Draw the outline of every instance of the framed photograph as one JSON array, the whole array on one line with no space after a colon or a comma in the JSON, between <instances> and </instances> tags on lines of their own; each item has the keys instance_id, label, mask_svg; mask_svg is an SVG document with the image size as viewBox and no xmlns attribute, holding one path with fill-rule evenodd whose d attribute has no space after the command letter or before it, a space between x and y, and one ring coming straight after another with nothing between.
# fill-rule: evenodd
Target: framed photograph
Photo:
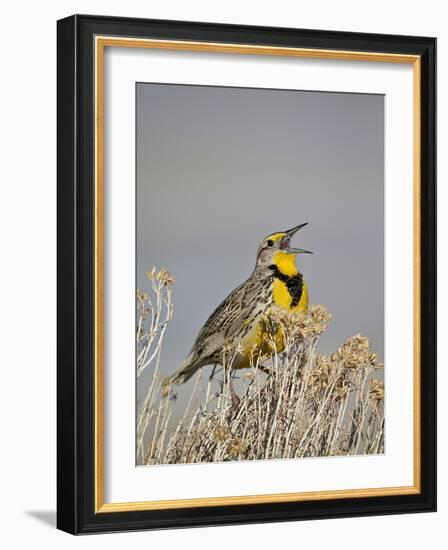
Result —
<instances>
[{"instance_id":1,"label":"framed photograph","mask_svg":"<svg viewBox=\"0 0 448 550\"><path fill-rule=\"evenodd\" d=\"M58 22L58 527L72 534L432 511L436 510L436 425L435 38L428 38L75 15Z\"/></svg>"}]
</instances>

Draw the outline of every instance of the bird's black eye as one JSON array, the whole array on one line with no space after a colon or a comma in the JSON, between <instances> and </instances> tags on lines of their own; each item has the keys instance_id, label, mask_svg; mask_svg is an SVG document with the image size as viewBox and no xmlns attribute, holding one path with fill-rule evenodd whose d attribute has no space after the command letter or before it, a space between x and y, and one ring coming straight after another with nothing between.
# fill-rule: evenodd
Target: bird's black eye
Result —
<instances>
[{"instance_id":1,"label":"bird's black eye","mask_svg":"<svg viewBox=\"0 0 448 550\"><path fill-rule=\"evenodd\" d=\"M273 241L269 239L267 242L267 246L270 247L271 247L275 244L274 243Z\"/></svg>"}]
</instances>

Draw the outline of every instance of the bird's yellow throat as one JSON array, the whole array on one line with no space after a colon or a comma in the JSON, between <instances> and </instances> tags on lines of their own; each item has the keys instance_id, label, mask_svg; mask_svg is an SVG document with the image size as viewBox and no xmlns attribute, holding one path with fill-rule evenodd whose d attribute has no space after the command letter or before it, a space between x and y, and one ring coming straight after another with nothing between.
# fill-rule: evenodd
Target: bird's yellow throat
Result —
<instances>
[{"instance_id":1,"label":"bird's yellow throat","mask_svg":"<svg viewBox=\"0 0 448 550\"><path fill-rule=\"evenodd\" d=\"M282 251L278 251L274 257L274 264L278 267L279 271L285 275L290 276L297 275L298 271L295 264L295 254L288 254Z\"/></svg>"}]
</instances>

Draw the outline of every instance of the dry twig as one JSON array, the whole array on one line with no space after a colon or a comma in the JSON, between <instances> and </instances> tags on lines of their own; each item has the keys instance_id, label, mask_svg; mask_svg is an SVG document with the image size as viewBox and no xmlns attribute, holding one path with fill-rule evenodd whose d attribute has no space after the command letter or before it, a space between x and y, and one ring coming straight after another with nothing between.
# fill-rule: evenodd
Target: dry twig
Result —
<instances>
[{"instance_id":1,"label":"dry twig","mask_svg":"<svg viewBox=\"0 0 448 550\"><path fill-rule=\"evenodd\" d=\"M159 364L164 334L172 313L172 277L164 269L158 272L154 269L148 272L152 292L150 296L138 290L137 303L139 315L137 335L137 377L150 365L154 365L151 381L137 417L137 460L139 464L163 464L282 458L313 457L384 453L384 385L375 375L376 369L381 369L366 337L359 334L351 337L329 357L316 352L319 338L325 331L331 317L323 306L312 306L307 315L288 313L280 309L273 311L265 321L269 329L266 335L274 351L268 358L254 360L250 370L243 373L243 392L236 401L231 389L232 362L241 349L225 350L223 376L217 392L212 392L212 385L219 382L208 379L204 390L201 374L197 375L189 401L180 420L173 429L168 429L175 398L174 388L162 388ZM286 345L282 353L275 352L277 330L282 331Z\"/></svg>"}]
</instances>

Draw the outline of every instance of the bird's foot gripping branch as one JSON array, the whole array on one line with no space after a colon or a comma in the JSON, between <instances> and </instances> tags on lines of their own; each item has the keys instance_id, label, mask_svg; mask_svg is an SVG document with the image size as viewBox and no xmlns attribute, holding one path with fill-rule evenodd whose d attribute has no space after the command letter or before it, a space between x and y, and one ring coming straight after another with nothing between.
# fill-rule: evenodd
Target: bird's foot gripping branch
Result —
<instances>
[{"instance_id":1,"label":"bird's foot gripping branch","mask_svg":"<svg viewBox=\"0 0 448 550\"><path fill-rule=\"evenodd\" d=\"M137 413L137 463L141 465L210 462L280 458L316 457L383 453L385 436L383 368L370 348L368 337L358 334L348 339L331 355L318 353L319 338L326 330L331 316L323 306L311 306L306 313L287 312L280 308L273 308L263 318L263 345L257 344L247 369L234 368L243 349L236 343L223 346L222 367L199 370L187 385L179 387L172 384L164 385L161 364L164 336L173 313L172 293L174 280L166 270L153 270L148 272L150 287L148 292L137 291L137 384L145 383Z\"/></svg>"}]
</instances>

